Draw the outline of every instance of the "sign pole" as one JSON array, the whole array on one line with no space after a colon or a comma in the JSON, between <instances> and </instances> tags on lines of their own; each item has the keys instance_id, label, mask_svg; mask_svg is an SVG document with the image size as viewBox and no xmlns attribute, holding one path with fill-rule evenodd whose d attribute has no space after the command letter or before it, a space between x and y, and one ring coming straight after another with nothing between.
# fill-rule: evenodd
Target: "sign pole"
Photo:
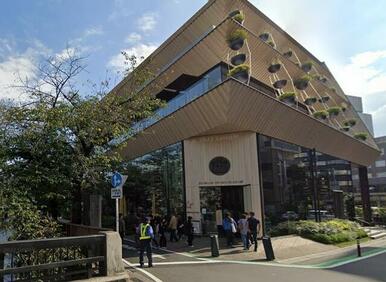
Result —
<instances>
[{"instance_id":1,"label":"sign pole","mask_svg":"<svg viewBox=\"0 0 386 282\"><path fill-rule=\"evenodd\" d=\"M116 232L120 233L119 232L119 200L117 197L116 202Z\"/></svg>"}]
</instances>

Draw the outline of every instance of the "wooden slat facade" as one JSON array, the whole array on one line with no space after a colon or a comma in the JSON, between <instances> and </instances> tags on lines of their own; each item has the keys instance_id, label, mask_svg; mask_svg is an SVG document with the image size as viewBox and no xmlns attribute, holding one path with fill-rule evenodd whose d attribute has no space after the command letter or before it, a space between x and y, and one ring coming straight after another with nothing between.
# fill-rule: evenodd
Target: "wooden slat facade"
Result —
<instances>
[{"instance_id":1,"label":"wooden slat facade","mask_svg":"<svg viewBox=\"0 0 386 282\"><path fill-rule=\"evenodd\" d=\"M339 130L345 119L355 118L358 124L352 128L352 132L369 132L324 64L313 56L292 38L245 0L211 0L169 39L156 50L142 66L150 67L159 75L145 88L156 95L158 91L172 82L182 74L199 76L220 62L227 62L229 54L226 38L230 31L239 28L244 28L248 33L247 43L241 51L251 55L251 76L270 87L275 78L266 70L273 60L279 60L284 67L276 75L281 79L287 79L288 83L283 91L294 91L291 81L306 74L297 64L297 59L283 57L283 53L290 49L294 51L301 62L312 60L315 64L313 71L329 78L328 85L318 81L313 81L306 91L298 91L298 99L302 101L307 97L320 97L328 94L331 98L326 104L317 104L311 109L316 111L345 103L349 105L347 111L335 118L331 118L328 125L281 103L246 86L235 82L227 82L204 96L180 109L169 117L160 121L126 143L120 151L126 158L130 159L193 136L250 130L309 148L315 148L320 151L359 164L369 164L377 157L378 149L370 133L367 142L359 141ZM246 19L243 27L231 19L226 16L235 9L243 10ZM257 35L266 31L270 32L277 46L273 48L259 39ZM122 94L131 77L128 77L112 90ZM328 87L334 87L338 90L334 93Z\"/></svg>"},{"instance_id":2,"label":"wooden slat facade","mask_svg":"<svg viewBox=\"0 0 386 282\"><path fill-rule=\"evenodd\" d=\"M275 99L233 79L229 79L208 93L192 102L133 138L120 148L120 154L129 160L162 147L196 136L208 135L218 133L218 128L225 130L220 133L251 131L256 132L308 148L314 148L320 152L331 155L362 165L370 165L379 154L378 150L361 141L354 139L346 133L337 130Z\"/></svg>"}]
</instances>

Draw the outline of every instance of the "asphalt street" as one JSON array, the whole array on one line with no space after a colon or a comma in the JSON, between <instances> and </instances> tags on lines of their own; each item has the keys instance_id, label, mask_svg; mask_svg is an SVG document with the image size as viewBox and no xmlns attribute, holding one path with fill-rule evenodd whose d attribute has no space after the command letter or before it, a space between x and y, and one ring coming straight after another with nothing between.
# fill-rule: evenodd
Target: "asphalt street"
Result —
<instances>
[{"instance_id":1,"label":"asphalt street","mask_svg":"<svg viewBox=\"0 0 386 282\"><path fill-rule=\"evenodd\" d=\"M267 282L290 281L303 282L301 281L324 282L328 281L341 282L356 282L379 281L386 282L386 253L381 254L358 261L353 262L340 266L326 269L308 268L300 266L276 266L272 264L261 264L244 262L243 264L235 263L215 263L210 260L202 260L181 254L162 252L157 251L155 267L143 269L153 275L153 280L143 272L140 274L145 276L143 281L154 281L176 282L219 281L223 282L262 281ZM123 250L127 260L133 263L137 263L136 252L133 250Z\"/></svg>"}]
</instances>

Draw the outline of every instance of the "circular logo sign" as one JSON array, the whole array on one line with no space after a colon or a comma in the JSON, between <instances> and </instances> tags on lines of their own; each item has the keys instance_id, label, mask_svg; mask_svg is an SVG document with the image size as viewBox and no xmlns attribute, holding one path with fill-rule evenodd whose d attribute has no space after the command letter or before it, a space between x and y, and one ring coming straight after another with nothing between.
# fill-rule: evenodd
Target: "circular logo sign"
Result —
<instances>
[{"instance_id":1,"label":"circular logo sign","mask_svg":"<svg viewBox=\"0 0 386 282\"><path fill-rule=\"evenodd\" d=\"M227 158L223 157L216 157L212 159L209 164L209 169L213 174L218 175L223 175L230 171L230 162Z\"/></svg>"}]
</instances>

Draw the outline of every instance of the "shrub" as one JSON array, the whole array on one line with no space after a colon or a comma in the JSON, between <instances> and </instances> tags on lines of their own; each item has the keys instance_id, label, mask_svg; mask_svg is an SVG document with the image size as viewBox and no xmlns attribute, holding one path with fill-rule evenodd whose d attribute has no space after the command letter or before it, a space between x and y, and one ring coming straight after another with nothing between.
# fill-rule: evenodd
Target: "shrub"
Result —
<instances>
[{"instance_id":1,"label":"shrub","mask_svg":"<svg viewBox=\"0 0 386 282\"><path fill-rule=\"evenodd\" d=\"M358 238L363 238L367 237L367 233L355 222L349 221L347 220L336 219L318 223L314 221L309 220L305 220L296 222L283 222L277 225L271 232L271 236L279 236L292 234L296 234L308 239L327 244L335 244L354 240Z\"/></svg>"},{"instance_id":2,"label":"shrub","mask_svg":"<svg viewBox=\"0 0 386 282\"><path fill-rule=\"evenodd\" d=\"M354 136L355 138L363 141L367 140L368 136L369 135L365 132L359 132L361 133L356 133Z\"/></svg>"},{"instance_id":3,"label":"shrub","mask_svg":"<svg viewBox=\"0 0 386 282\"><path fill-rule=\"evenodd\" d=\"M247 37L248 36L246 31L242 29L237 29L235 30L231 33L229 35L227 39L228 43L229 43L237 39L244 39L244 41Z\"/></svg>"},{"instance_id":4,"label":"shrub","mask_svg":"<svg viewBox=\"0 0 386 282\"><path fill-rule=\"evenodd\" d=\"M317 111L313 113L313 116L318 119L326 119L328 116L328 112L324 110L320 111Z\"/></svg>"},{"instance_id":5,"label":"shrub","mask_svg":"<svg viewBox=\"0 0 386 282\"><path fill-rule=\"evenodd\" d=\"M284 93L279 96L279 100L282 101L286 99L292 98L295 99L296 95L296 93L294 92L286 92Z\"/></svg>"},{"instance_id":6,"label":"shrub","mask_svg":"<svg viewBox=\"0 0 386 282\"><path fill-rule=\"evenodd\" d=\"M245 71L249 71L249 66L246 64L243 64L239 65L233 68L228 72L228 76L232 76L237 73L240 72Z\"/></svg>"},{"instance_id":7,"label":"shrub","mask_svg":"<svg viewBox=\"0 0 386 282\"><path fill-rule=\"evenodd\" d=\"M330 115L338 115L340 113L341 109L340 107L331 107L327 109L327 111L329 114Z\"/></svg>"},{"instance_id":8,"label":"shrub","mask_svg":"<svg viewBox=\"0 0 386 282\"><path fill-rule=\"evenodd\" d=\"M245 17L243 13L242 12L241 10L240 12L232 17L233 19L239 23L242 23L244 21Z\"/></svg>"},{"instance_id":9,"label":"shrub","mask_svg":"<svg viewBox=\"0 0 386 282\"><path fill-rule=\"evenodd\" d=\"M347 126L351 127L355 126L357 122L356 119L349 119L345 121L344 120L344 125Z\"/></svg>"}]
</instances>

